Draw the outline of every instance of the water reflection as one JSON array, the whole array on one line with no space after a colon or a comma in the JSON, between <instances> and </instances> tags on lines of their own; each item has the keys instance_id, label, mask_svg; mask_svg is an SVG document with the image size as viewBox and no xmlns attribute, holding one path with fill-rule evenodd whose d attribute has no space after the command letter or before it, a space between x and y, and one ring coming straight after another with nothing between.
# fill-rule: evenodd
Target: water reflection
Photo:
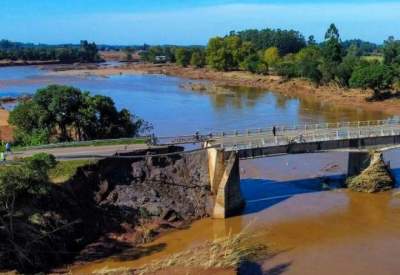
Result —
<instances>
[{"instance_id":1,"label":"water reflection","mask_svg":"<svg viewBox=\"0 0 400 275\"><path fill-rule=\"evenodd\" d=\"M186 90L181 88L181 84L188 81L181 78L157 75L120 75L108 77L98 77L88 76L78 77L49 75L44 71L36 67L11 67L9 68L0 68L0 96L18 95L25 93L33 93L36 89L49 84L59 84L72 85L97 94L112 96L118 108L127 108L146 120L153 123L156 133L160 135L191 134L197 131L206 132L217 130L229 130L265 127L278 124L289 125L305 123L330 122L356 120L382 119L388 117L379 112L368 112L346 108L341 108L310 99L301 99L258 89L240 87L224 93L204 93Z\"/></svg>"}]
</instances>

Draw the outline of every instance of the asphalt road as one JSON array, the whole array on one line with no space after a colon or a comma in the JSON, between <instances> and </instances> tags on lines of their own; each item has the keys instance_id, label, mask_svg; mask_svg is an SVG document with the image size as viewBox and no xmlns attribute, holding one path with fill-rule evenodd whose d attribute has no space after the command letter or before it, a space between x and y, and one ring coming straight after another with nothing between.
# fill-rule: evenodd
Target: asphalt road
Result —
<instances>
[{"instance_id":1,"label":"asphalt road","mask_svg":"<svg viewBox=\"0 0 400 275\"><path fill-rule=\"evenodd\" d=\"M38 149L16 152L9 155L8 159L22 158L31 156L37 153L45 153L54 155L58 159L69 159L92 158L95 156L104 157L115 155L116 153L120 153L150 148L145 144L131 144L129 145L116 145L94 146L70 147L58 148Z\"/></svg>"}]
</instances>

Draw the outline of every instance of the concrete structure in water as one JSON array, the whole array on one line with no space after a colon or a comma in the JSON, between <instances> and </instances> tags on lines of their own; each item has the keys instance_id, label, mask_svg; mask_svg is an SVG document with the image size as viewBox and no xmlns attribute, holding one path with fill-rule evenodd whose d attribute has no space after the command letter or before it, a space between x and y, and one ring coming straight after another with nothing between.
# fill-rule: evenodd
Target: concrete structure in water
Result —
<instances>
[{"instance_id":1,"label":"concrete structure in water","mask_svg":"<svg viewBox=\"0 0 400 275\"><path fill-rule=\"evenodd\" d=\"M237 212L244 204L240 189L239 159L247 159L258 158L289 154L300 154L327 151L344 150L349 152L347 177L352 177L358 175L370 165L370 154L368 148L383 151L392 148L380 149L391 145L400 145L400 122L396 121L372 122L365 126L359 122L342 128L316 127L311 131L297 128L281 131L279 136L274 136L269 132L258 131L252 133L249 131L240 133L216 135L204 142L203 147L208 148L209 170L211 187L216 198L213 213L213 218L225 218Z\"/></svg>"},{"instance_id":2,"label":"concrete structure in water","mask_svg":"<svg viewBox=\"0 0 400 275\"><path fill-rule=\"evenodd\" d=\"M240 179L239 160L238 155L234 152L229 152L227 153L223 150L211 148L206 151L208 151L209 171L211 189L214 195L214 206L212 212L213 218L223 219L236 213L244 206L244 201L241 194L240 187Z\"/></svg>"}]
</instances>

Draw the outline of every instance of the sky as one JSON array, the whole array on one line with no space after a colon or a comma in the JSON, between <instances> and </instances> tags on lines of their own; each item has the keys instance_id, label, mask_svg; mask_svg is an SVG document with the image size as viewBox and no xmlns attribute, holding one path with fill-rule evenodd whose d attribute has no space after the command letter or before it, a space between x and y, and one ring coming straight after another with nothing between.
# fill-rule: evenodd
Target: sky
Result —
<instances>
[{"instance_id":1,"label":"sky","mask_svg":"<svg viewBox=\"0 0 400 275\"><path fill-rule=\"evenodd\" d=\"M150 44L205 45L210 37L224 35L233 30L272 28L294 29L303 33L305 37L313 34L320 42L330 23L335 23L338 27L343 40L355 38L381 43L390 35L400 38L400 1L388 0L296 0L191 0L0 0L0 37L14 41L55 44L64 43L76 43L83 39L93 41L99 44L136 45L145 43Z\"/></svg>"}]
</instances>

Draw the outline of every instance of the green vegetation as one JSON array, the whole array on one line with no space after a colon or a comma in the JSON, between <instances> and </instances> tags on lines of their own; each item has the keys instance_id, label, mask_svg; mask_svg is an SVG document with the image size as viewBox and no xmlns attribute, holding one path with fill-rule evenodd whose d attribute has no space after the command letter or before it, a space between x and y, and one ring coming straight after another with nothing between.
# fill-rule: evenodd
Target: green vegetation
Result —
<instances>
[{"instance_id":1,"label":"green vegetation","mask_svg":"<svg viewBox=\"0 0 400 275\"><path fill-rule=\"evenodd\" d=\"M151 48L142 54L145 61L156 62L156 56L164 56L167 61L185 67L189 65L199 68L206 66L218 71L225 71L240 70L258 74L275 74L287 79L299 77L308 79L317 85L328 85L333 84L345 88L373 89L374 93L373 99L384 99L380 95L383 91L388 96L392 91L400 88L400 41L390 37L382 45L378 45L357 39L342 41L339 32L335 24L331 24L327 30L324 39L320 44L316 42L314 36L310 36L307 41L300 32L292 30L269 29L259 30L248 30L237 32L233 31L224 37L214 37L210 39L206 48L194 47L160 46Z\"/></svg>"},{"instance_id":2,"label":"green vegetation","mask_svg":"<svg viewBox=\"0 0 400 275\"><path fill-rule=\"evenodd\" d=\"M118 138L137 136L141 130L147 129L148 125L143 120L133 117L128 110L124 109L118 112L111 98L98 95L92 96L87 92L82 92L78 89L65 86L52 85L43 89L39 89L30 101L19 103L10 114L9 122L16 127L14 132L16 143L25 146L29 146L60 142Z\"/></svg>"},{"instance_id":3,"label":"green vegetation","mask_svg":"<svg viewBox=\"0 0 400 275\"><path fill-rule=\"evenodd\" d=\"M10 60L14 61L18 60L29 61L55 61L57 60L62 63L69 63L80 62L84 63L101 61L96 44L94 43L89 43L85 40L81 42L79 47L67 46L48 46L40 45L35 47L32 45L27 45L6 40L0 40L0 60Z\"/></svg>"},{"instance_id":4,"label":"green vegetation","mask_svg":"<svg viewBox=\"0 0 400 275\"><path fill-rule=\"evenodd\" d=\"M11 267L16 267L23 268L28 265L32 265L35 261L36 257L35 249L40 249L47 238L51 238L51 231L55 229L46 228L42 221L42 216L28 207L28 205L33 204L50 193L51 187L48 177L48 173L49 169L55 166L55 160L53 156L43 154L39 154L24 160L20 164L4 167L0 170L0 243L1 248L0 253L0 269Z\"/></svg>"},{"instance_id":5,"label":"green vegetation","mask_svg":"<svg viewBox=\"0 0 400 275\"><path fill-rule=\"evenodd\" d=\"M333 84L345 88L373 89L374 93L373 99L382 99L381 93L390 94L390 92L400 87L400 41L390 37L382 46L356 39L342 42L339 31L335 24L331 24L326 32L324 39L320 44L316 43L314 36L310 36L307 42L299 32L291 30L250 30L238 32L232 32L224 37L215 37L211 38L205 51L201 49L194 51L189 48L170 48L178 65L185 66L191 65L197 67L207 66L218 71L242 70L260 74L277 74L287 79L300 77L308 79L317 85L326 85Z\"/></svg>"},{"instance_id":6,"label":"green vegetation","mask_svg":"<svg viewBox=\"0 0 400 275\"><path fill-rule=\"evenodd\" d=\"M350 87L360 87L364 89L368 88L374 90L375 94L378 95L382 89L390 88L393 82L394 77L394 73L393 68L389 66L384 64L376 63L369 64L364 64L355 68L350 79Z\"/></svg>"},{"instance_id":7,"label":"green vegetation","mask_svg":"<svg viewBox=\"0 0 400 275\"><path fill-rule=\"evenodd\" d=\"M229 36L235 36L239 37L243 41L250 42L254 46L256 50L263 50L272 47L277 47L281 55L284 55L297 52L301 49L306 46L306 42L303 36L298 31L290 30L283 30L279 29L275 30L271 29L266 29L260 30L253 29L237 32L231 32Z\"/></svg>"},{"instance_id":8,"label":"green vegetation","mask_svg":"<svg viewBox=\"0 0 400 275\"><path fill-rule=\"evenodd\" d=\"M48 176L51 183L58 184L66 182L73 177L76 173L78 168L96 163L96 161L92 160L71 160L69 161L60 161L48 171Z\"/></svg>"},{"instance_id":9,"label":"green vegetation","mask_svg":"<svg viewBox=\"0 0 400 275\"><path fill-rule=\"evenodd\" d=\"M61 183L71 178L79 167L91 164L94 162L78 160L62 162L56 162L54 156L41 153L0 167L0 270L16 270L22 274L31 274L39 271L43 272L56 263L65 262L82 243L86 230L84 225L85 221L82 214L86 209L82 209L70 192L55 184ZM91 200L84 200L85 207L89 207ZM89 212L92 216L97 212Z\"/></svg>"}]
</instances>

